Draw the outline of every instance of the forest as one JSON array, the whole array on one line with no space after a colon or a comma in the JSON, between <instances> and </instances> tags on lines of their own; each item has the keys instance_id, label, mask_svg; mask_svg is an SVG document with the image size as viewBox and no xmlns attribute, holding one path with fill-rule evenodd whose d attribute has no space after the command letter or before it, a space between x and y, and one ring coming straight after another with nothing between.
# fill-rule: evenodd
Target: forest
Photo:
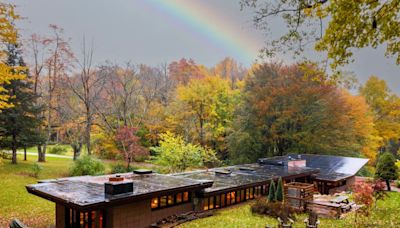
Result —
<instances>
[{"instance_id":1,"label":"forest","mask_svg":"<svg viewBox=\"0 0 400 228\"><path fill-rule=\"evenodd\" d=\"M372 76L363 84L358 83L354 76L336 72L330 74L318 64L310 61L300 61L294 64L274 60L263 63L256 63L247 68L229 56L210 67L185 58L155 66L131 62L117 63L108 61L101 64L93 64L94 45L83 38L80 53L74 53L70 47L71 42L64 34L63 29L56 25L49 25L48 34L32 34L29 39L21 40L13 21L19 18L11 5L1 4L2 13L6 15L2 23L2 36L3 56L1 80L0 149L12 151L12 163L17 163L17 151L31 147L36 148L39 162L44 162L50 145L70 145L75 160L82 154L94 155L100 159L122 160L128 169L131 163L146 161L163 166L170 171L179 171L199 167L207 167L256 161L258 158L295 153L327 154L368 157L374 163L378 152L389 151L396 155L400 145L400 99L379 76Z\"/></svg>"}]
</instances>

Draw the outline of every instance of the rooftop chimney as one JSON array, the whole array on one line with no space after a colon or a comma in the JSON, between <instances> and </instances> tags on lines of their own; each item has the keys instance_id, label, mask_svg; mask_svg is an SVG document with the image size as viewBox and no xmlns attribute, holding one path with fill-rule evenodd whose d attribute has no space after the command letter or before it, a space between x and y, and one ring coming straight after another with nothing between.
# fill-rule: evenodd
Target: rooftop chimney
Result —
<instances>
[{"instance_id":1,"label":"rooftop chimney","mask_svg":"<svg viewBox=\"0 0 400 228\"><path fill-rule=\"evenodd\" d=\"M124 178L119 175L114 176L116 177L111 177L109 178L109 182L107 182L104 184L105 190L105 194L108 195L116 195L120 194L133 192L133 182L129 180L124 180Z\"/></svg>"}]
</instances>

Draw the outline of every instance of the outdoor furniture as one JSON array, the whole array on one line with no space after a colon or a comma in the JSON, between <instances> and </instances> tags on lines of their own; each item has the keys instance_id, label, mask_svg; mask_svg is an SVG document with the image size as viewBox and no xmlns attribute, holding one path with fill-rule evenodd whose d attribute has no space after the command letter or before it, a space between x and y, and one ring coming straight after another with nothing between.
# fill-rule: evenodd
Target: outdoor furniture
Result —
<instances>
[{"instance_id":1,"label":"outdoor furniture","mask_svg":"<svg viewBox=\"0 0 400 228\"><path fill-rule=\"evenodd\" d=\"M308 219L307 217L304 221L306 225L306 228L317 228L320 222L318 219L318 215L315 213L310 213Z\"/></svg>"},{"instance_id":2,"label":"outdoor furniture","mask_svg":"<svg viewBox=\"0 0 400 228\"><path fill-rule=\"evenodd\" d=\"M15 220L12 220L9 226L11 228L29 228L19 220L17 219L13 219Z\"/></svg>"},{"instance_id":3,"label":"outdoor furniture","mask_svg":"<svg viewBox=\"0 0 400 228\"><path fill-rule=\"evenodd\" d=\"M330 201L333 203L337 203L338 204L343 203L348 204L349 202L348 198L350 197L347 196L338 196L334 198Z\"/></svg>"},{"instance_id":4,"label":"outdoor furniture","mask_svg":"<svg viewBox=\"0 0 400 228\"><path fill-rule=\"evenodd\" d=\"M278 228L291 228L293 223L295 222L291 219L289 217L288 219L288 223L284 223L284 222L279 216L278 219L279 223L278 224Z\"/></svg>"}]
</instances>

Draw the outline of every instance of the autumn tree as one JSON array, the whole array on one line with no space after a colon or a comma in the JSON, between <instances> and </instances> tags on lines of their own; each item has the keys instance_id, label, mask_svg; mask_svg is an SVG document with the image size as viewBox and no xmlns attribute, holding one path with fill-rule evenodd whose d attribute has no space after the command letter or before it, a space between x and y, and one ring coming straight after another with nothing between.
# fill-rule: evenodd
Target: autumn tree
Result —
<instances>
[{"instance_id":1,"label":"autumn tree","mask_svg":"<svg viewBox=\"0 0 400 228\"><path fill-rule=\"evenodd\" d=\"M67 75L74 60L74 55L71 50L69 45L69 41L63 37L63 29L55 25L49 25L50 30L52 31L52 35L40 41L46 46L43 66L35 62L34 79L39 81L41 71L40 68L43 67L44 75L41 84L41 91L37 92L40 98L40 102L45 105L46 108L43 114L45 117L45 129L47 137L42 147L40 144L38 147L38 161L44 163L47 146L50 142L54 133L54 126L60 124L56 122L59 120L60 99L63 99L63 92L61 89L61 85L65 84L67 80ZM37 50L33 50L34 54Z\"/></svg>"},{"instance_id":2,"label":"autumn tree","mask_svg":"<svg viewBox=\"0 0 400 228\"><path fill-rule=\"evenodd\" d=\"M238 114L235 121L233 133L228 138L231 159L237 162L251 162L260 157L283 155L287 153L308 153L348 155L360 150L365 145L365 141L370 132L372 123L366 111L367 107L361 100L356 101L362 105L358 108L353 107L354 102L349 102L353 97L345 97L342 90L333 83L319 70L312 65L286 66L279 64L266 64L259 67L254 73L246 79L243 94L243 101L238 110Z\"/></svg>"},{"instance_id":3,"label":"autumn tree","mask_svg":"<svg viewBox=\"0 0 400 228\"><path fill-rule=\"evenodd\" d=\"M182 84L177 87L177 93L176 102L170 105L174 110L169 118L170 123L175 127L176 131L184 135L192 142L198 143L202 146L207 146L214 149L219 152L223 152L226 150L225 139L228 129L231 125L233 118L235 105L239 99L239 91L231 89L229 81L216 76L206 76L208 77L197 79L193 79L186 85Z\"/></svg>"},{"instance_id":4,"label":"autumn tree","mask_svg":"<svg viewBox=\"0 0 400 228\"><path fill-rule=\"evenodd\" d=\"M178 83L187 84L191 79L196 78L198 79L203 77L208 74L207 69L204 67L195 63L195 61L191 59L187 60L183 58L184 59L182 59L178 61L173 61L173 62L169 64L169 75L170 73L172 79Z\"/></svg>"},{"instance_id":5,"label":"autumn tree","mask_svg":"<svg viewBox=\"0 0 400 228\"><path fill-rule=\"evenodd\" d=\"M233 90L237 85L237 81L242 80L243 80L246 74L247 74L247 70L241 65L234 60L233 58L227 57L223 59L223 60L216 64L213 70L214 75L218 75L219 76L230 81L230 85Z\"/></svg>"},{"instance_id":6,"label":"autumn tree","mask_svg":"<svg viewBox=\"0 0 400 228\"><path fill-rule=\"evenodd\" d=\"M254 9L254 22L256 26L268 34L269 41L263 50L265 54L270 55L283 51L289 51L295 54L301 54L308 48L310 44L314 46L316 50L326 52L328 58L332 60L331 66L335 68L339 65L343 65L349 63L355 49L372 46L374 48L384 45L386 46L386 56L395 56L397 64L400 64L400 43L399 39L400 29L400 20L398 16L400 9L400 4L398 0L371 1L367 0L356 1L338 0L334 1L324 0L311 0L307 1L289 0L268 1L262 0L241 0L242 7L247 8ZM272 34L270 28L272 23L276 24L276 19L281 20L286 27L280 35Z\"/></svg>"},{"instance_id":7,"label":"autumn tree","mask_svg":"<svg viewBox=\"0 0 400 228\"><path fill-rule=\"evenodd\" d=\"M13 106L3 110L0 113L0 141L3 147L11 148L12 152L12 163L17 164L17 149L24 147L26 152L26 147L33 145L43 140L40 134L36 134L36 127L41 124L42 119L40 119L39 115L42 110L42 107L35 104L36 95L33 91L33 85L29 76L28 78L17 80L12 80L4 86L8 94L10 103L12 101ZM27 70L18 45L14 44L8 44L7 54L8 56L6 64L13 69L12 73L23 75L27 75Z\"/></svg>"},{"instance_id":8,"label":"autumn tree","mask_svg":"<svg viewBox=\"0 0 400 228\"><path fill-rule=\"evenodd\" d=\"M98 73L93 67L93 47L86 47L86 39L83 39L82 50L82 55L78 63L80 70L78 74L68 78L68 83L71 90L77 97L83 109L84 116L85 120L85 135L84 139L88 155L91 155L91 129L93 125L95 113L96 115L100 106L99 102L101 101L101 94L104 88L105 82L105 75Z\"/></svg>"},{"instance_id":9,"label":"autumn tree","mask_svg":"<svg viewBox=\"0 0 400 228\"><path fill-rule=\"evenodd\" d=\"M10 97L8 91L3 87L8 84L13 80L23 79L25 76L22 74L17 74L12 67L6 64L6 59L8 55L4 53L8 50L4 49L4 47L7 47L7 44L16 44L17 40L17 31L14 21L20 18L15 12L15 6L8 4L4 3L0 3L0 46L1 44L0 53L0 89L0 110L14 106L9 101Z\"/></svg>"},{"instance_id":10,"label":"autumn tree","mask_svg":"<svg viewBox=\"0 0 400 228\"><path fill-rule=\"evenodd\" d=\"M380 140L379 145L383 150L395 142L400 138L400 99L397 95L390 91L385 81L375 76L371 76L368 80L360 89L360 94L364 96L372 111L374 120L374 127Z\"/></svg>"},{"instance_id":11,"label":"autumn tree","mask_svg":"<svg viewBox=\"0 0 400 228\"><path fill-rule=\"evenodd\" d=\"M217 159L214 151L210 149L206 149L197 144L186 143L182 136L176 135L170 132L167 132L160 135L160 139L159 146L150 148L156 155L156 163L163 166L168 172L177 172L184 171L189 168L195 168L207 166L213 166L219 163L219 160Z\"/></svg>"},{"instance_id":12,"label":"autumn tree","mask_svg":"<svg viewBox=\"0 0 400 228\"><path fill-rule=\"evenodd\" d=\"M136 135L138 129L133 127L122 126L117 130L116 135L116 140L121 150L120 150L127 164L127 169L128 171L130 167L130 163L136 159L141 159L148 156L149 155L147 150L140 143L140 139L141 138Z\"/></svg>"}]
</instances>

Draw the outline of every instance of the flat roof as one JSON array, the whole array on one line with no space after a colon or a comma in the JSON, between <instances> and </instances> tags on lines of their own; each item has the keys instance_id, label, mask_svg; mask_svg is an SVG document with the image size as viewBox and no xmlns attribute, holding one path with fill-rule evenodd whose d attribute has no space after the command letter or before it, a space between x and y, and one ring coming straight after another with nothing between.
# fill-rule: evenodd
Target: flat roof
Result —
<instances>
[{"instance_id":1,"label":"flat roof","mask_svg":"<svg viewBox=\"0 0 400 228\"><path fill-rule=\"evenodd\" d=\"M150 174L139 174L129 173L119 174L127 180L133 182L133 192L111 196L105 194L104 185L114 175L72 177L41 181L40 183L26 186L27 190L31 193L54 202L61 203L70 207L82 210L87 210L112 205L123 204L146 198L182 191L195 191L200 190L204 194L214 193L232 190L244 187L257 185L268 182L279 177L286 178L293 178L314 175L317 179L327 181L335 181L342 180L355 175L358 170L369 161L366 159L332 156L301 154L259 159L259 163L246 164L202 170L163 175L154 173ZM306 167L288 167L287 162L291 160L297 160L302 159L306 160Z\"/></svg>"},{"instance_id":2,"label":"flat roof","mask_svg":"<svg viewBox=\"0 0 400 228\"><path fill-rule=\"evenodd\" d=\"M290 154L285 156L278 156L276 157L259 159L259 161L269 164L283 164L290 160L297 160L299 159L306 160L306 165L307 167L319 169L321 171L316 175L316 179L327 181L338 181L355 175L369 160L364 158L346 157L327 155L305 154Z\"/></svg>"},{"instance_id":3,"label":"flat roof","mask_svg":"<svg viewBox=\"0 0 400 228\"><path fill-rule=\"evenodd\" d=\"M105 194L104 183L108 182L109 177L113 177L117 174L98 176L86 176L63 178L45 181L41 183L26 186L28 192L58 203L67 204L72 208L83 209L88 209L94 207L99 207L112 204L119 204L130 201L139 199L150 198L156 194L167 194L171 192L182 191L188 191L205 188L211 186L212 182L208 181L195 180L182 177L177 177L153 173L151 174L142 174L124 173L119 175L129 181L133 181L133 192L110 196Z\"/></svg>"},{"instance_id":4,"label":"flat roof","mask_svg":"<svg viewBox=\"0 0 400 228\"><path fill-rule=\"evenodd\" d=\"M172 176L176 176L199 180L209 180L213 181L213 185L203 191L206 193L212 193L237 188L264 183L280 177L284 178L287 177L296 177L305 176L318 173L320 170L307 167L293 167L270 165L263 165L256 163L247 164L231 166L227 167L215 168L207 170L203 170L173 174L169 174Z\"/></svg>"}]
</instances>

